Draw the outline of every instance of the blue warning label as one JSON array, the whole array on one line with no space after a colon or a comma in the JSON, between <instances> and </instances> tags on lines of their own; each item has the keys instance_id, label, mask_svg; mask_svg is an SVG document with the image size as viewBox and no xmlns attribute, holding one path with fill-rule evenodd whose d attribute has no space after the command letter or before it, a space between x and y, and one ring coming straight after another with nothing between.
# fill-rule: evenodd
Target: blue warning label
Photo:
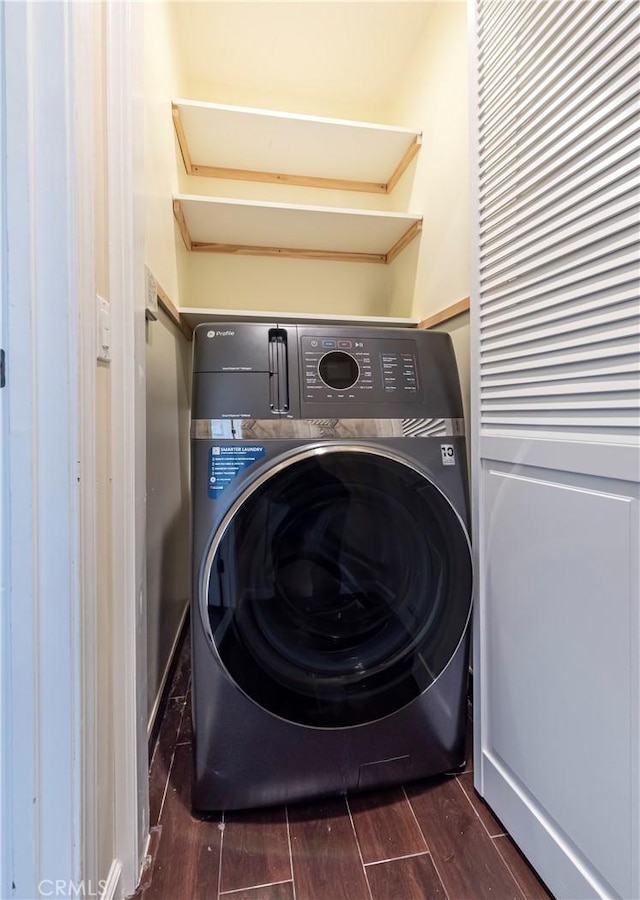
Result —
<instances>
[{"instance_id":1,"label":"blue warning label","mask_svg":"<svg viewBox=\"0 0 640 900\"><path fill-rule=\"evenodd\" d=\"M264 456L266 448L259 446L233 445L213 446L209 452L208 496L214 499L220 496L222 492L237 476L244 469Z\"/></svg>"}]
</instances>

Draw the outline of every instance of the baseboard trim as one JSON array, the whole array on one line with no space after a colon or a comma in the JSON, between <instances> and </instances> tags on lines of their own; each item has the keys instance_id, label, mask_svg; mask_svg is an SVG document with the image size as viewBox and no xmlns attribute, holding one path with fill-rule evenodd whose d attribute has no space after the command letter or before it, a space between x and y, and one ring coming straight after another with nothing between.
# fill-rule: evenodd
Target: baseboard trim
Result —
<instances>
[{"instance_id":1,"label":"baseboard trim","mask_svg":"<svg viewBox=\"0 0 640 900\"><path fill-rule=\"evenodd\" d=\"M157 739L164 712L166 708L170 689L176 669L180 650L183 644L189 619L190 602L187 602L181 618L162 679L149 719L147 729L148 751L150 762Z\"/></svg>"},{"instance_id":2,"label":"baseboard trim","mask_svg":"<svg viewBox=\"0 0 640 900\"><path fill-rule=\"evenodd\" d=\"M106 879L102 885L100 896L100 900L115 900L122 872L122 862L115 857L112 862Z\"/></svg>"}]
</instances>

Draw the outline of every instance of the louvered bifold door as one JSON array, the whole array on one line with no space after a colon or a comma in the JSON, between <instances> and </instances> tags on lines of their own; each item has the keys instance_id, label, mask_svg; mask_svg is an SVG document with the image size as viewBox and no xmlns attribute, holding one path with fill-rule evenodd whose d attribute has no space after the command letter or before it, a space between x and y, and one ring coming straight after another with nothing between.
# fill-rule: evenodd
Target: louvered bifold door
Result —
<instances>
[{"instance_id":1,"label":"louvered bifold door","mask_svg":"<svg viewBox=\"0 0 640 900\"><path fill-rule=\"evenodd\" d=\"M472 303L472 352L474 529L477 570L475 648L476 784L554 893L560 897L640 897L640 511L640 4L634 0L478 0L470 3L473 71L474 197L474 285Z\"/></svg>"}]
</instances>

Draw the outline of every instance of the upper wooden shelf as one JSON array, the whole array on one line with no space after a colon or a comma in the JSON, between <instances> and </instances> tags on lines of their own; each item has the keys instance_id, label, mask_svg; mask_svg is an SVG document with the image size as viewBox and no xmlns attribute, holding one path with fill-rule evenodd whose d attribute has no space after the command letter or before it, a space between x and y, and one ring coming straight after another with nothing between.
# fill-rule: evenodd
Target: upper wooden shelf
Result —
<instances>
[{"instance_id":1,"label":"upper wooden shelf","mask_svg":"<svg viewBox=\"0 0 640 900\"><path fill-rule=\"evenodd\" d=\"M174 213L187 249L191 251L381 263L390 263L421 230L422 216L402 213L259 202L202 196L179 195L174 198Z\"/></svg>"},{"instance_id":2,"label":"upper wooden shelf","mask_svg":"<svg viewBox=\"0 0 640 900\"><path fill-rule=\"evenodd\" d=\"M389 194L421 146L421 133L397 127L184 100L175 100L172 105L174 123L187 173L221 178L267 182Z\"/></svg>"}]
</instances>

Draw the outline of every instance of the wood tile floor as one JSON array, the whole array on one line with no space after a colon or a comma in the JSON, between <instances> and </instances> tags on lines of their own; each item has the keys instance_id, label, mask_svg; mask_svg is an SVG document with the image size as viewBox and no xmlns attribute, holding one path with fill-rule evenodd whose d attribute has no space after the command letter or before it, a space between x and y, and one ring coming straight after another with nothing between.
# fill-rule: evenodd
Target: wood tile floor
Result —
<instances>
[{"instance_id":1,"label":"wood tile floor","mask_svg":"<svg viewBox=\"0 0 640 900\"><path fill-rule=\"evenodd\" d=\"M150 797L151 835L148 862L135 898L139 900L437 900L523 900L540 900L551 897L486 805L474 792L470 742L468 769L461 774L440 777L377 792L326 799L284 807L228 813L204 819L191 817L190 806L191 758L190 667L188 638L182 651L150 767Z\"/></svg>"}]
</instances>

